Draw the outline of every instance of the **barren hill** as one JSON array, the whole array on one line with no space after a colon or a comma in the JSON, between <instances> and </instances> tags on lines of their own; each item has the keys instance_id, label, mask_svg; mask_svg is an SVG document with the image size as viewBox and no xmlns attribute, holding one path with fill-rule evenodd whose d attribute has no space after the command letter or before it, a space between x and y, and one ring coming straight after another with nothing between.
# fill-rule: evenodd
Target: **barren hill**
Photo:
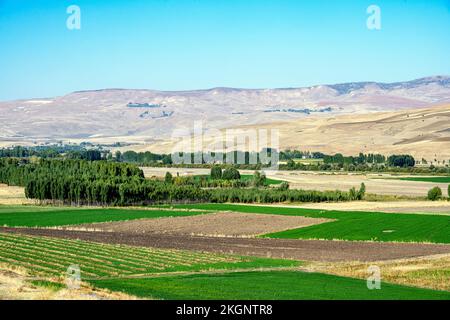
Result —
<instances>
[{"instance_id":1,"label":"barren hill","mask_svg":"<svg viewBox=\"0 0 450 320\"><path fill-rule=\"evenodd\" d=\"M327 153L342 153L348 155L356 155L360 152L367 153L380 153L384 154L405 153L411 154L419 160L425 158L427 162L437 164L437 160L448 164L450 159L450 104L430 108L401 111L364 114L343 115L328 117L312 116L307 119L300 119L262 124L236 127L243 130L252 129L279 129L279 139L280 149L296 149L322 152ZM151 150L161 152L171 152L178 139L177 139L131 148L139 150ZM205 149L212 145L213 139L205 135L204 140Z\"/></svg>"},{"instance_id":2,"label":"barren hill","mask_svg":"<svg viewBox=\"0 0 450 320\"><path fill-rule=\"evenodd\" d=\"M414 155L419 160L424 157L430 163L436 160L449 162L450 158L450 104L431 108L392 112L385 112L373 114L350 115L328 118L312 118L307 122L295 120L287 122L273 123L267 126L273 128L278 128L280 132L280 143L283 148L300 148L304 150L319 151L330 153L340 153L355 155L360 152L369 153L382 153L386 154L401 153L406 153Z\"/></svg>"},{"instance_id":3,"label":"barren hill","mask_svg":"<svg viewBox=\"0 0 450 320\"><path fill-rule=\"evenodd\" d=\"M168 141L175 130L183 127L191 131L195 120L203 120L203 129L218 129L248 126L271 126L279 125L282 132L281 146L314 150L351 152L368 151L409 150L419 153L446 155L449 144L448 137L449 132L447 111L441 114L431 113L416 115L416 110L450 103L450 77L438 76L411 81L387 84L371 82L316 86L307 88L259 89L216 88L207 90L169 92L148 90L111 89L75 92L61 97L0 102L0 145L27 144L60 141L111 143L124 142L142 144L139 148L160 151L169 151L172 143ZM395 112L390 116L384 112Z\"/></svg>"}]
</instances>

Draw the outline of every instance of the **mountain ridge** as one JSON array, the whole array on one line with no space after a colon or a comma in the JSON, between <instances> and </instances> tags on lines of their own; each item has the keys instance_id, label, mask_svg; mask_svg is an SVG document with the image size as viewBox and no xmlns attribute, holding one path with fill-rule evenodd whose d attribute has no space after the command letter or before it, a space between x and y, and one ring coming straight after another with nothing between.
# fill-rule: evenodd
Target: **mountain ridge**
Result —
<instances>
[{"instance_id":1,"label":"mountain ridge","mask_svg":"<svg viewBox=\"0 0 450 320\"><path fill-rule=\"evenodd\" d=\"M69 94L94 92L109 91L125 91L129 90L154 92L165 93L178 93L201 92L205 92L217 90L224 91L252 91L275 90L288 90L307 89L324 86L333 88L337 88L347 86L355 88L360 88L370 84L378 85L383 88L402 86L402 84L409 84L417 86L421 84L428 84L437 82L446 86L450 86L450 76L444 75L434 75L436 76L431 76L419 78L413 80L392 82L364 81L348 82L329 84L318 84L309 86L291 87L260 88L249 88L229 87L223 86L200 89L182 90L160 90L144 88L107 88L87 90L77 90L66 94ZM37 98L31 99L16 99L19 100L32 100Z\"/></svg>"},{"instance_id":2,"label":"mountain ridge","mask_svg":"<svg viewBox=\"0 0 450 320\"><path fill-rule=\"evenodd\" d=\"M289 90L310 89L320 87L329 87L337 90L342 87L348 87L355 90L360 89L368 85L377 85L384 89L388 88L399 87L406 84L410 87L433 83L438 83L446 86L450 86L450 75L434 75L436 76L431 76L419 78L413 80L390 82L368 81L346 82L330 84L319 84L308 86L293 87L255 88L249 88L229 87L223 86L200 89L180 90L161 90L145 88L105 88L97 89L77 90L64 94L65 95L94 92L117 91L145 91L157 93L167 93L165 94L174 93L172 94L179 93L206 92L215 91L215 90L227 92L238 91L254 91L277 90ZM45 100L63 96L54 97L37 97L25 99L12 99L0 101L0 102L21 101L37 100L41 99Z\"/></svg>"}]
</instances>

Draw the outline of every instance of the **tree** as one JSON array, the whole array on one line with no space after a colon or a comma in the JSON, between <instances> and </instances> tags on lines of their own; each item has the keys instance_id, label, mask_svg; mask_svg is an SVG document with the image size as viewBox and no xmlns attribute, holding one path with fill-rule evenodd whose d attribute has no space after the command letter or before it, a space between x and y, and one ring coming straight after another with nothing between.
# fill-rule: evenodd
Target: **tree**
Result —
<instances>
[{"instance_id":1,"label":"tree","mask_svg":"<svg viewBox=\"0 0 450 320\"><path fill-rule=\"evenodd\" d=\"M362 182L359 190L358 193L358 200L362 200L364 198L366 190L365 184L363 183Z\"/></svg>"},{"instance_id":2,"label":"tree","mask_svg":"<svg viewBox=\"0 0 450 320\"><path fill-rule=\"evenodd\" d=\"M211 168L211 172L210 173L211 179L216 180L222 179L222 170L220 166L219 166L216 165Z\"/></svg>"},{"instance_id":3,"label":"tree","mask_svg":"<svg viewBox=\"0 0 450 320\"><path fill-rule=\"evenodd\" d=\"M222 175L222 178L225 180L238 180L241 178L240 175L239 171L235 168L234 167L230 167L230 168L225 169Z\"/></svg>"},{"instance_id":4,"label":"tree","mask_svg":"<svg viewBox=\"0 0 450 320\"><path fill-rule=\"evenodd\" d=\"M448 187L448 195L450 199L450 184Z\"/></svg>"},{"instance_id":5,"label":"tree","mask_svg":"<svg viewBox=\"0 0 450 320\"><path fill-rule=\"evenodd\" d=\"M393 155L389 157L387 161L389 166L394 167L404 167L402 168L410 167L414 167L415 165L415 159L410 155Z\"/></svg>"},{"instance_id":6,"label":"tree","mask_svg":"<svg viewBox=\"0 0 450 320\"><path fill-rule=\"evenodd\" d=\"M350 200L357 200L357 192L355 188L356 187L352 187L349 191L349 196Z\"/></svg>"},{"instance_id":7,"label":"tree","mask_svg":"<svg viewBox=\"0 0 450 320\"><path fill-rule=\"evenodd\" d=\"M296 168L296 164L291 158L289 161L288 159L287 165L288 169L291 169L292 170Z\"/></svg>"},{"instance_id":8,"label":"tree","mask_svg":"<svg viewBox=\"0 0 450 320\"><path fill-rule=\"evenodd\" d=\"M165 177L165 183L170 184L174 183L173 182L173 177L171 173L170 172L166 172Z\"/></svg>"},{"instance_id":9,"label":"tree","mask_svg":"<svg viewBox=\"0 0 450 320\"><path fill-rule=\"evenodd\" d=\"M428 200L435 201L441 198L442 196L442 191L439 187L435 187L430 190L429 189L428 196Z\"/></svg>"}]
</instances>

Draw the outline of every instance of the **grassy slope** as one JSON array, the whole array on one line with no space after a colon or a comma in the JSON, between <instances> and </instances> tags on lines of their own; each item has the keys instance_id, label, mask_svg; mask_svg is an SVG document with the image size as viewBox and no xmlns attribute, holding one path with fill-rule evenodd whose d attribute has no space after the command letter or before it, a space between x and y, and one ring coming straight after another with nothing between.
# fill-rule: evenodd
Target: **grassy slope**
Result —
<instances>
[{"instance_id":1,"label":"grassy slope","mask_svg":"<svg viewBox=\"0 0 450 320\"><path fill-rule=\"evenodd\" d=\"M92 223L129 220L148 218L170 217L181 216L188 216L202 214L202 212L194 212L170 210L148 210L126 209L110 208L88 209L80 209L67 207L63 208L47 207L0 206L0 226L41 227L47 227L67 225L73 225L85 223Z\"/></svg>"},{"instance_id":2,"label":"grassy slope","mask_svg":"<svg viewBox=\"0 0 450 320\"><path fill-rule=\"evenodd\" d=\"M392 241L415 242L450 243L450 216L381 213L377 212L352 212L330 211L310 209L279 207L234 205L228 204L200 204L198 205L189 205L181 207L195 208L205 210L227 210L239 212L304 216L308 217L337 219L336 221L303 228L295 229L266 235L266 237L277 238L302 239L328 239L357 240Z\"/></svg>"},{"instance_id":3,"label":"grassy slope","mask_svg":"<svg viewBox=\"0 0 450 320\"><path fill-rule=\"evenodd\" d=\"M211 275L195 275L127 280L102 280L92 282L96 286L112 290L125 292L136 296L169 299L241 299L245 300L254 299L267 299L271 300L280 299L374 299L450 299L450 292L436 291L382 283L381 290L368 290L366 281L316 273L310 273L290 271L273 271L271 272L245 272Z\"/></svg>"}]
</instances>

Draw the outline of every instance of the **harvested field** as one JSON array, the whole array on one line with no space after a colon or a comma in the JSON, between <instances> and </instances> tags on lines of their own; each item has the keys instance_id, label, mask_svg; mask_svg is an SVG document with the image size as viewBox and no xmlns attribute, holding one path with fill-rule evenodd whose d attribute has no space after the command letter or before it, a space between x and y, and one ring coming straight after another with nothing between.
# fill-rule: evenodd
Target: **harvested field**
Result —
<instances>
[{"instance_id":1,"label":"harvested field","mask_svg":"<svg viewBox=\"0 0 450 320\"><path fill-rule=\"evenodd\" d=\"M353 187L358 187L363 182L366 186L366 192L371 194L390 195L418 197L426 197L428 191L435 186L439 186L443 190L447 189L448 184L442 183L415 181L409 181L393 179L400 177L387 174L358 174L326 173L303 171L283 171L267 171L266 173L268 178L283 180L288 181L292 189L334 190L339 190L346 191Z\"/></svg>"},{"instance_id":2,"label":"harvested field","mask_svg":"<svg viewBox=\"0 0 450 320\"><path fill-rule=\"evenodd\" d=\"M447 190L448 183L443 183L420 181L416 181L400 180L401 176L382 173L384 174L372 173L368 174L356 173L328 172L296 171L287 171L279 170L277 171L265 171L267 178L289 182L291 189L296 189L317 190L321 191L330 190L338 190L347 191L353 187L359 188L361 183L365 183L367 193L383 195L390 195L414 197L426 197L428 190L435 186L439 186L443 190ZM187 175L206 175L210 173L210 169L182 168L163 168L143 167L142 169L147 178L156 177L163 178L166 172L170 172L174 175L186 176ZM240 170L241 174L253 174L255 171L247 170Z\"/></svg>"},{"instance_id":3,"label":"harvested field","mask_svg":"<svg viewBox=\"0 0 450 320\"><path fill-rule=\"evenodd\" d=\"M4 184L0 184L0 205L13 205L30 204L35 202L31 200L25 197L24 188L20 187L8 186Z\"/></svg>"},{"instance_id":4,"label":"harvested field","mask_svg":"<svg viewBox=\"0 0 450 320\"><path fill-rule=\"evenodd\" d=\"M145 219L120 222L102 223L81 225L80 227L84 227L97 230L127 233L162 233L192 235L217 236L246 237L250 237L285 230L304 227L332 221L332 219L313 218L298 216L289 216L258 214L239 214L228 212L220 212L204 215L171 218Z\"/></svg>"},{"instance_id":5,"label":"harvested field","mask_svg":"<svg viewBox=\"0 0 450 320\"><path fill-rule=\"evenodd\" d=\"M0 232L45 236L69 239L78 239L104 243L171 249L178 249L225 253L233 253L242 255L291 259L309 261L327 261L331 262L344 261L360 261L365 262L417 257L438 254L450 254L450 245L403 243L351 242L347 241L305 240L229 238L185 236L181 235L141 234L77 231L45 229L19 228L0 228Z\"/></svg>"},{"instance_id":6,"label":"harvested field","mask_svg":"<svg viewBox=\"0 0 450 320\"><path fill-rule=\"evenodd\" d=\"M399 213L424 213L429 214L431 213L443 215L450 215L450 201L438 201L434 202L430 201L389 201L383 202L356 201L354 202L330 203L320 203L302 204L297 206L291 205L287 205L284 207L291 207L306 208L328 210L336 210L365 211Z\"/></svg>"},{"instance_id":7,"label":"harvested field","mask_svg":"<svg viewBox=\"0 0 450 320\"><path fill-rule=\"evenodd\" d=\"M210 169L188 168L174 168L154 167L140 167L143 171L146 178L156 177L160 178L164 178L166 172L170 172L173 176L181 175L179 176L209 175L210 173Z\"/></svg>"},{"instance_id":8,"label":"harvested field","mask_svg":"<svg viewBox=\"0 0 450 320\"><path fill-rule=\"evenodd\" d=\"M450 291L450 254L439 255L407 259L373 262L369 264L352 262L350 263L329 263L313 264L308 267L311 271L331 274L348 277L366 279L368 275L368 267L372 265L377 265L380 269L383 281L411 286Z\"/></svg>"},{"instance_id":9,"label":"harvested field","mask_svg":"<svg viewBox=\"0 0 450 320\"><path fill-rule=\"evenodd\" d=\"M92 286L82 283L82 286L76 290L70 290L60 283L43 281L32 281L26 271L19 268L12 268L4 265L0 265L0 300L135 300L135 297L119 292L112 292L94 288Z\"/></svg>"}]
</instances>

